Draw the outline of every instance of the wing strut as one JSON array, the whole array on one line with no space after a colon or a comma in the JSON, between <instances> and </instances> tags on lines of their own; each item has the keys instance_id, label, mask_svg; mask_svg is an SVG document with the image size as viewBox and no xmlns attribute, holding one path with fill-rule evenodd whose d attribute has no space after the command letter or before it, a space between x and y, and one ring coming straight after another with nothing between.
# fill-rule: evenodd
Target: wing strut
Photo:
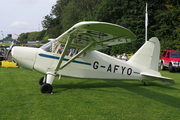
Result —
<instances>
[{"instance_id":1,"label":"wing strut","mask_svg":"<svg viewBox=\"0 0 180 120\"><path fill-rule=\"evenodd\" d=\"M83 49L77 54L70 59L64 64L63 65L63 66L59 68L62 69L65 67L75 59L78 57L88 49L93 46L96 42L97 41L93 41ZM61 58L62 58L62 57L61 56Z\"/></svg>"},{"instance_id":2,"label":"wing strut","mask_svg":"<svg viewBox=\"0 0 180 120\"><path fill-rule=\"evenodd\" d=\"M106 42L107 42L117 39L122 38L122 36L118 36L120 37L116 37L106 40ZM101 42L97 42L99 43L103 43L105 41L99 41Z\"/></svg>"},{"instance_id":3,"label":"wing strut","mask_svg":"<svg viewBox=\"0 0 180 120\"><path fill-rule=\"evenodd\" d=\"M73 39L73 37L69 36L64 48L64 49L58 63L57 68L56 66L55 73L56 73L61 65L64 58L69 47Z\"/></svg>"}]
</instances>

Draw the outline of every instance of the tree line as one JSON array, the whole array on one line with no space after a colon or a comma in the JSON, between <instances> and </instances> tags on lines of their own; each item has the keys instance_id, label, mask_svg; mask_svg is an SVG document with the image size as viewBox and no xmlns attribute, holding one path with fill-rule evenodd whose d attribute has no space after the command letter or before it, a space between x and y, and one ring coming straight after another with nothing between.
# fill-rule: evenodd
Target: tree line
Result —
<instances>
[{"instance_id":1,"label":"tree line","mask_svg":"<svg viewBox=\"0 0 180 120\"><path fill-rule=\"evenodd\" d=\"M148 4L148 39L155 36L160 40L161 48L161 52L166 49L180 50L180 2L177 0L157 0L155 1L147 0L91 0L57 0L56 4L52 6L51 13L45 16L42 22L43 30L39 32L24 33L20 34L20 38L17 39L20 41L39 40L43 43L47 42L49 38L56 38L75 24L82 21L97 21L114 23L129 29L138 37L134 42L112 46L107 49L102 50L102 52L112 55L120 54L124 53L134 53L144 44L145 40L145 13L146 1Z\"/></svg>"}]
</instances>

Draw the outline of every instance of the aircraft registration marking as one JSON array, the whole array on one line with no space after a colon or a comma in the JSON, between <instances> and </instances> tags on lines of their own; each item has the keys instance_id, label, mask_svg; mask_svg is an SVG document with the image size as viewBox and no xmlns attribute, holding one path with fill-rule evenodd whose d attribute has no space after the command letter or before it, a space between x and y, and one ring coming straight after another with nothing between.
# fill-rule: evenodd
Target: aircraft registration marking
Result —
<instances>
[{"instance_id":1,"label":"aircraft registration marking","mask_svg":"<svg viewBox=\"0 0 180 120\"><path fill-rule=\"evenodd\" d=\"M133 68L128 68L123 66L108 64L110 65L108 65L106 70L107 72L111 72L116 73L117 71L121 71L121 74L124 74L131 75L133 70L131 69ZM99 67L104 68L106 68L106 66L102 65L99 65L101 64L97 61L96 60L93 64L93 68L96 70L97 69L99 69ZM118 69L119 67L120 69L121 70ZM126 73L125 71L126 69Z\"/></svg>"}]
</instances>

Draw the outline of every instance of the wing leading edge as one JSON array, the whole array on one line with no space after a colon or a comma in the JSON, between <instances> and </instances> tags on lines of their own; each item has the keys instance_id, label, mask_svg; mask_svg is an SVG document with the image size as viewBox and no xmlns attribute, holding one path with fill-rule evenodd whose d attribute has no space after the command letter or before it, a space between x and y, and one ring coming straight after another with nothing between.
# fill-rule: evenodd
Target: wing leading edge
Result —
<instances>
[{"instance_id":1,"label":"wing leading edge","mask_svg":"<svg viewBox=\"0 0 180 120\"><path fill-rule=\"evenodd\" d=\"M109 46L130 42L136 39L136 36L129 30L121 26L114 24L103 22L99 22L89 21L87 22L81 22L76 24L64 33L57 38L58 41L63 44L63 43L65 44L68 38L68 37L72 37L73 40L72 41L71 46L75 46L81 48L83 48L90 44L91 42L95 42L95 44L88 49L95 50L93 49L97 50L106 48Z\"/></svg>"}]
</instances>

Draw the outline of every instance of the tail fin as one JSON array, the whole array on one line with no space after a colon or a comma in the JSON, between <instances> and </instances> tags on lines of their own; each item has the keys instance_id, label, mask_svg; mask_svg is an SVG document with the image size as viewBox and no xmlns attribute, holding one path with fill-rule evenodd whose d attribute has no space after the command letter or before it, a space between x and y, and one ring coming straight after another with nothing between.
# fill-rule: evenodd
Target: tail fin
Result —
<instances>
[{"instance_id":1,"label":"tail fin","mask_svg":"<svg viewBox=\"0 0 180 120\"><path fill-rule=\"evenodd\" d=\"M158 80L162 82L174 84L175 83L173 79L165 77L162 77L160 73L158 71L158 66L160 50L160 45L159 40L155 37L151 38L148 42L147 40L146 43L132 56L128 62L131 64L135 64L135 65L140 67L141 65L141 68L144 68L144 71L141 71L141 76L145 77L145 81L148 80Z\"/></svg>"},{"instance_id":2,"label":"tail fin","mask_svg":"<svg viewBox=\"0 0 180 120\"><path fill-rule=\"evenodd\" d=\"M148 41L146 41L146 43L132 56L128 62L131 63L135 63L143 66L153 70L158 71L158 65L160 50L160 44L158 38L154 37L153 37Z\"/></svg>"}]
</instances>

